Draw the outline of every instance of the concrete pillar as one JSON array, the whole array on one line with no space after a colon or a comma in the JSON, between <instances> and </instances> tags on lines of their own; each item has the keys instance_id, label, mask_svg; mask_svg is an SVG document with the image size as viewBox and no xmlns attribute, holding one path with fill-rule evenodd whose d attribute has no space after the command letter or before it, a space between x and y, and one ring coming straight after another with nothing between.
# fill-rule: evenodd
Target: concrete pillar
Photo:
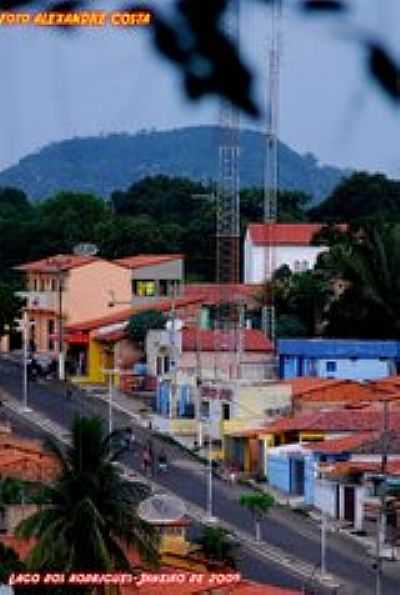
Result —
<instances>
[{"instance_id":1,"label":"concrete pillar","mask_svg":"<svg viewBox=\"0 0 400 595\"><path fill-rule=\"evenodd\" d=\"M340 520L344 520L344 512L345 508L344 503L344 486L343 484L339 484L339 518Z\"/></svg>"}]
</instances>

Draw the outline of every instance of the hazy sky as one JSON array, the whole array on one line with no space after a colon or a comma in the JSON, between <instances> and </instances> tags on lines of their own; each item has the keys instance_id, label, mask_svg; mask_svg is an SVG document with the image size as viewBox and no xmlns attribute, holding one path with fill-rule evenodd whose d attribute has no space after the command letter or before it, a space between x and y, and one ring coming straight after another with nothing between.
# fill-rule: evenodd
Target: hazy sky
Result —
<instances>
[{"instance_id":1,"label":"hazy sky","mask_svg":"<svg viewBox=\"0 0 400 595\"><path fill-rule=\"evenodd\" d=\"M0 32L1 90L0 131L0 165L1 169L50 142L72 137L122 131L133 132L139 129L154 127L160 129L200 124L211 124L217 121L217 100L208 99L196 104L188 102L181 89L179 74L153 51L147 32L116 29L85 30L71 36L37 28L2 28ZM323 162L342 166L382 171L400 177L400 161L397 151L400 123L400 110L394 108L366 77L362 68L365 57L355 44L347 40L325 19L311 22L286 10L283 21L283 43L280 135L282 140L300 152L312 152ZM249 0L242 0L242 46L244 55L258 74L258 83L255 90L262 102L265 82L268 18L266 9ZM381 36L400 57L400 1L394 0L358 0L355 18L359 24ZM261 128L263 121L247 123ZM162 0L163 7L170 4L172 0Z\"/></svg>"}]
</instances>

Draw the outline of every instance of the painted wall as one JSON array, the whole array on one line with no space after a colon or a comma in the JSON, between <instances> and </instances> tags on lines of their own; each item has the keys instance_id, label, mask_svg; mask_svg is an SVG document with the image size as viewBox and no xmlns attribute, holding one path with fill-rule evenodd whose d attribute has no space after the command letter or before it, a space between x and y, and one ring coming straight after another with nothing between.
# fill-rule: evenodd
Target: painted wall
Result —
<instances>
[{"instance_id":1,"label":"painted wall","mask_svg":"<svg viewBox=\"0 0 400 595\"><path fill-rule=\"evenodd\" d=\"M271 455L267 457L267 475L269 484L274 487L288 494L290 491L290 460L287 456Z\"/></svg>"},{"instance_id":2,"label":"painted wall","mask_svg":"<svg viewBox=\"0 0 400 595\"><path fill-rule=\"evenodd\" d=\"M227 352L219 353L202 351L200 357L201 374L203 379L207 379L211 380L215 378L215 368L217 365L219 378L227 379L234 377L237 363L237 354L234 352ZM265 379L267 372L271 370L272 354L265 352L247 352L243 353L241 370L242 378L256 381ZM180 358L179 367L183 372L194 376L197 364L197 356L196 352L184 351Z\"/></svg>"},{"instance_id":3,"label":"painted wall","mask_svg":"<svg viewBox=\"0 0 400 595\"><path fill-rule=\"evenodd\" d=\"M273 259L275 270L286 264L294 271L296 270L296 261L303 267L297 270L305 270L313 268L319 254L327 249L320 246L281 246L273 247ZM266 278L266 270L267 248L263 246L254 246L247 236L245 241L245 245L244 249L245 253L245 268L244 277L245 283L262 283Z\"/></svg>"},{"instance_id":4,"label":"painted wall","mask_svg":"<svg viewBox=\"0 0 400 595\"><path fill-rule=\"evenodd\" d=\"M280 374L282 378L287 379L303 376L317 376L323 378L333 378L355 380L369 380L387 377L396 371L393 360L367 359L335 359L334 357L322 359L312 358L303 358L300 356L286 356L280 357ZM328 362L335 362L336 366L336 370L332 371L328 369Z\"/></svg>"},{"instance_id":5,"label":"painted wall","mask_svg":"<svg viewBox=\"0 0 400 595\"><path fill-rule=\"evenodd\" d=\"M131 274L128 269L103 260L99 260L71 270L66 281L66 289L63 297L64 309L68 324L99 318L127 309L126 303L131 301ZM117 301L125 302L125 304L117 305L112 308L109 307L110 297L109 290L114 291Z\"/></svg>"},{"instance_id":6,"label":"painted wall","mask_svg":"<svg viewBox=\"0 0 400 595\"><path fill-rule=\"evenodd\" d=\"M336 484L335 482L322 479L316 479L314 486L314 499L313 504L318 510L323 511L330 516L334 518L336 517Z\"/></svg>"},{"instance_id":7,"label":"painted wall","mask_svg":"<svg viewBox=\"0 0 400 595\"><path fill-rule=\"evenodd\" d=\"M184 275L184 266L183 259L179 259L169 261L156 265L138 268L131 271L131 275L132 279L141 280L179 280L183 281Z\"/></svg>"}]
</instances>

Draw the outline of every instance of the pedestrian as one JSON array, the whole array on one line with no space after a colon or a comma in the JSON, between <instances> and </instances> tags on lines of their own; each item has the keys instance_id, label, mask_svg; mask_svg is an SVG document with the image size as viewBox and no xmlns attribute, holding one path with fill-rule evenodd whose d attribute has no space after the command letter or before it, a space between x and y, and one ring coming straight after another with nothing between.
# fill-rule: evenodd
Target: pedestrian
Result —
<instances>
[{"instance_id":1,"label":"pedestrian","mask_svg":"<svg viewBox=\"0 0 400 595\"><path fill-rule=\"evenodd\" d=\"M151 468L151 461L150 454L147 448L144 452L143 455L143 467L145 475L148 475Z\"/></svg>"},{"instance_id":2,"label":"pedestrian","mask_svg":"<svg viewBox=\"0 0 400 595\"><path fill-rule=\"evenodd\" d=\"M158 457L158 467L160 472L167 471L168 466L168 462L166 454L164 450L165 449L162 449Z\"/></svg>"},{"instance_id":3,"label":"pedestrian","mask_svg":"<svg viewBox=\"0 0 400 595\"><path fill-rule=\"evenodd\" d=\"M134 449L135 441L135 436L133 432L132 428L128 428L127 431L126 442L126 446L127 450L132 450Z\"/></svg>"},{"instance_id":4,"label":"pedestrian","mask_svg":"<svg viewBox=\"0 0 400 595\"><path fill-rule=\"evenodd\" d=\"M71 385L68 383L66 387L66 396L67 400L72 400L72 397L73 393Z\"/></svg>"}]
</instances>

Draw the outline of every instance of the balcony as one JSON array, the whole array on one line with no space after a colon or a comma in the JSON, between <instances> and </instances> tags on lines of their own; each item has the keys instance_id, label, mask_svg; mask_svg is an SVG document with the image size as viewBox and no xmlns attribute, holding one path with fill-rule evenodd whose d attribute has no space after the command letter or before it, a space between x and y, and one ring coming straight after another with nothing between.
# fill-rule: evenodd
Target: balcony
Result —
<instances>
[{"instance_id":1,"label":"balcony","mask_svg":"<svg viewBox=\"0 0 400 595\"><path fill-rule=\"evenodd\" d=\"M55 311L57 307L57 293L49 291L26 291L24 292L17 292L18 297L26 300L27 308L31 310L48 310Z\"/></svg>"}]
</instances>

